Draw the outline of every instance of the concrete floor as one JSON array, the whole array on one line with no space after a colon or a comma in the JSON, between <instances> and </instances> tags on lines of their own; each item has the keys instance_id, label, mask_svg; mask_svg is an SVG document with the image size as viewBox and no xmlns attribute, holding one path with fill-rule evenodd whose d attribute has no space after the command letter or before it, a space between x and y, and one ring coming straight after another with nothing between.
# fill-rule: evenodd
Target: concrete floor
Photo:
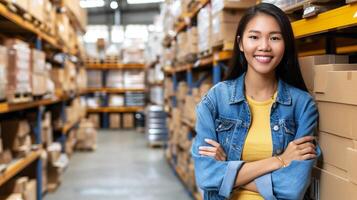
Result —
<instances>
[{"instance_id":1,"label":"concrete floor","mask_svg":"<svg viewBox=\"0 0 357 200\"><path fill-rule=\"evenodd\" d=\"M98 132L98 149L94 152L76 152L70 160L69 168L65 171L62 183L56 192L45 195L44 200L58 200L62 199L69 200L128 200L132 199L139 200L192 200L186 191L167 163L162 149L152 149L147 147L144 134L133 131L111 130L102 130Z\"/></svg>"}]
</instances>

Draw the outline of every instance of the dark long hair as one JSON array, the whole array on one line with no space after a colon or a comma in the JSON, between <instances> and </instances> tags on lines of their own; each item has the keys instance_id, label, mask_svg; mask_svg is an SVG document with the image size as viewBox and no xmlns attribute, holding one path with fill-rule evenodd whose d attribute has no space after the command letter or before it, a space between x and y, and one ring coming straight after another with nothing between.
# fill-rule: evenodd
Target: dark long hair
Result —
<instances>
[{"instance_id":1,"label":"dark long hair","mask_svg":"<svg viewBox=\"0 0 357 200\"><path fill-rule=\"evenodd\" d=\"M276 69L276 77L297 88L307 91L307 89L302 77L298 60L297 52L295 44L295 40L290 22L288 18L283 11L279 8L272 4L266 3L262 3L248 9L245 14L241 19L236 32L233 54L229 64L229 68L225 79L228 80L234 79L238 77L247 71L247 61L245 57L243 52L239 48L239 44L242 40L244 31L249 21L253 19L257 14L261 13L266 14L273 17L277 22L281 30L283 39L285 44L285 49L283 57Z\"/></svg>"}]
</instances>

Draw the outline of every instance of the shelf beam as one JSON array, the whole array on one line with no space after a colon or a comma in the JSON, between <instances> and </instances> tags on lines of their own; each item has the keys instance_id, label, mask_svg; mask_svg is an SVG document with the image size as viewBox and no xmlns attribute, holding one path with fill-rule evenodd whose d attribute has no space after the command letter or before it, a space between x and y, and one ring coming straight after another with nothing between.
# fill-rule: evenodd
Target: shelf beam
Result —
<instances>
[{"instance_id":1,"label":"shelf beam","mask_svg":"<svg viewBox=\"0 0 357 200\"><path fill-rule=\"evenodd\" d=\"M87 108L87 112L92 113L119 113L132 112L136 112L140 111L144 109L144 107L136 106L132 106L134 107L109 107L91 108Z\"/></svg>"}]
</instances>

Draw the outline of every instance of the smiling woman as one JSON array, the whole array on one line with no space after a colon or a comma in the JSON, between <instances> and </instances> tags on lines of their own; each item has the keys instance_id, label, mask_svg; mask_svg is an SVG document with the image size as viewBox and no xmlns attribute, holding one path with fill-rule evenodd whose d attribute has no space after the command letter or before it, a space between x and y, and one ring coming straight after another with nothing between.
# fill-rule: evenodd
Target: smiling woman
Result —
<instances>
[{"instance_id":1,"label":"smiling woman","mask_svg":"<svg viewBox=\"0 0 357 200\"><path fill-rule=\"evenodd\" d=\"M249 9L240 21L237 31L235 45L227 80L216 85L202 99L197 108L196 138L192 148L192 154L195 161L195 168L197 183L204 191L204 199L261 200L289 199L294 200L302 199L309 184L310 176L314 161L320 154L320 148L314 144L312 136L317 125L318 114L314 100L308 93L300 72L292 29L289 20L279 8L271 4L262 3Z\"/></svg>"}]
</instances>

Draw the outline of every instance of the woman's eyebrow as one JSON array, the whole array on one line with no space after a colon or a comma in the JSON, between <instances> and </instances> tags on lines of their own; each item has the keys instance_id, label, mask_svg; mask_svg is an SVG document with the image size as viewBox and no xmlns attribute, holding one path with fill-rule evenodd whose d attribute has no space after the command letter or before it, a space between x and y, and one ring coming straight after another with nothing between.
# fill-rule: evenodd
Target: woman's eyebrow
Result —
<instances>
[{"instance_id":1,"label":"woman's eyebrow","mask_svg":"<svg viewBox=\"0 0 357 200\"><path fill-rule=\"evenodd\" d=\"M255 30L251 30L247 32L250 33L255 33L260 34L261 32L262 31ZM279 31L271 31L273 32L269 32L269 34L283 34Z\"/></svg>"}]
</instances>

